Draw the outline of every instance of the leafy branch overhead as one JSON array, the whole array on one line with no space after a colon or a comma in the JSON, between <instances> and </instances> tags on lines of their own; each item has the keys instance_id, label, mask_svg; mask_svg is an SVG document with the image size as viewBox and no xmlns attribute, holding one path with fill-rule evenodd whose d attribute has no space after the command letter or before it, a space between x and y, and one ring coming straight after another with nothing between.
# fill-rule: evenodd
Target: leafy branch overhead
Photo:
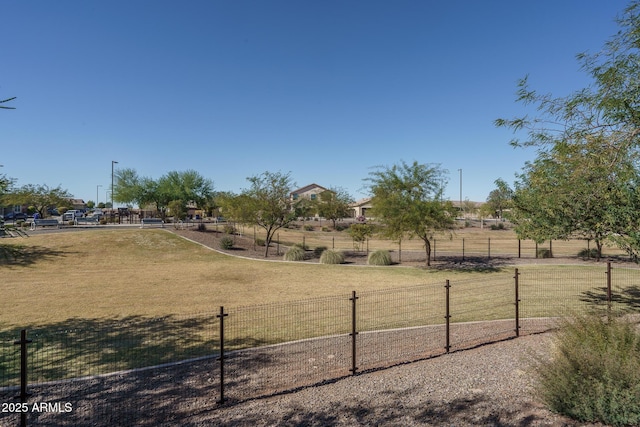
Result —
<instances>
[{"instance_id":1,"label":"leafy branch overhead","mask_svg":"<svg viewBox=\"0 0 640 427\"><path fill-rule=\"evenodd\" d=\"M16 99L16 97L12 97L4 100L0 100L0 104L3 104L11 101L15 99ZM15 109L15 107L6 106L2 105L0 105L0 109Z\"/></svg>"},{"instance_id":2,"label":"leafy branch overhead","mask_svg":"<svg viewBox=\"0 0 640 427\"><path fill-rule=\"evenodd\" d=\"M536 115L495 120L496 126L510 129L520 136L512 141L513 146L532 146L538 148L538 158L526 165L516 184L511 215L520 236L538 241L578 237L594 240L599 254L603 243L610 242L619 245L635 256L640 252L640 241L636 232L640 227L640 170L640 53L637 42L637 35L640 31L640 2L633 1L617 21L621 29L595 54L580 53L577 57L582 69L594 80L591 85L568 96L556 97L531 90L526 77L518 83L517 102L536 107ZM520 140L522 132L527 136Z\"/></svg>"}]
</instances>

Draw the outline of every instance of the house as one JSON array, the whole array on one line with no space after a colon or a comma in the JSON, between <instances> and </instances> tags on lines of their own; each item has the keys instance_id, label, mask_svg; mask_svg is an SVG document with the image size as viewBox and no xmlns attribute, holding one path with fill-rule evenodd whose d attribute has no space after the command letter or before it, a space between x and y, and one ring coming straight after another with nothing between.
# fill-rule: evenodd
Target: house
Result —
<instances>
[{"instance_id":1,"label":"house","mask_svg":"<svg viewBox=\"0 0 640 427\"><path fill-rule=\"evenodd\" d=\"M367 211L372 209L371 198L365 198L360 200L359 200L350 205L352 212L352 217L355 218L362 217L367 218Z\"/></svg>"},{"instance_id":2,"label":"house","mask_svg":"<svg viewBox=\"0 0 640 427\"><path fill-rule=\"evenodd\" d=\"M291 201L296 201L302 198L305 198L314 201L317 199L319 194L327 190L327 189L317 184L314 183L293 191L290 194Z\"/></svg>"},{"instance_id":3,"label":"house","mask_svg":"<svg viewBox=\"0 0 640 427\"><path fill-rule=\"evenodd\" d=\"M68 200L72 207L74 209L83 211L87 209L87 206L83 199L70 198L66 200Z\"/></svg>"}]
</instances>

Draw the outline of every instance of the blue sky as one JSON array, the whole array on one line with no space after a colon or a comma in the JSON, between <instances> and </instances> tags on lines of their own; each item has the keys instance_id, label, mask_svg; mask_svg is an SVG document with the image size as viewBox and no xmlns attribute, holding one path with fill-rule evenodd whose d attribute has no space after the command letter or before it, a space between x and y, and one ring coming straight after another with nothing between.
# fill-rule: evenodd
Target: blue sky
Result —
<instances>
[{"instance_id":1,"label":"blue sky","mask_svg":"<svg viewBox=\"0 0 640 427\"><path fill-rule=\"evenodd\" d=\"M363 181L375 166L406 162L437 163L449 171L446 197L458 201L462 168L463 198L483 202L499 177L509 181L536 152L509 147L513 133L493 126L495 118L516 116L528 112L515 101L516 81L528 74L533 89L564 96L591 83L574 58L580 51L597 52L618 29L614 19L629 2L616 0L356 1L261 0L197 1L37 1L0 0L2 22L0 82L0 99L16 96L13 110L0 110L0 173L17 179L17 184L59 185L80 199L106 201L111 181L111 162L155 179L171 171L195 170L213 181L215 190L238 192L249 185L246 178L267 171L289 173L299 188L311 183L347 189L356 200L367 195Z\"/></svg>"}]
</instances>

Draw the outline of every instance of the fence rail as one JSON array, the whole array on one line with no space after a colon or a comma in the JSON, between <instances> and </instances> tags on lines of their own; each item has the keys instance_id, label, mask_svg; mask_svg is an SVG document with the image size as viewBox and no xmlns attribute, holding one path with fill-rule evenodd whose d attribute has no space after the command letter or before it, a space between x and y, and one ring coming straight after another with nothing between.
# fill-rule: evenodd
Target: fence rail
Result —
<instances>
[{"instance_id":1,"label":"fence rail","mask_svg":"<svg viewBox=\"0 0 640 427\"><path fill-rule=\"evenodd\" d=\"M448 280L444 282L257 306L231 308L221 307L215 312L196 316L149 319L130 318L120 322L80 321L66 325L65 330L35 329L0 332L0 401L5 409L0 415L0 425L121 425L179 424L193 414L227 404L268 396L345 377L466 349L482 344L550 330L554 324L551 318L586 309L594 309L606 312L640 312L640 270L615 268L608 264L606 268L538 269L524 272L517 270L491 273L491 280Z\"/></svg>"}]
</instances>

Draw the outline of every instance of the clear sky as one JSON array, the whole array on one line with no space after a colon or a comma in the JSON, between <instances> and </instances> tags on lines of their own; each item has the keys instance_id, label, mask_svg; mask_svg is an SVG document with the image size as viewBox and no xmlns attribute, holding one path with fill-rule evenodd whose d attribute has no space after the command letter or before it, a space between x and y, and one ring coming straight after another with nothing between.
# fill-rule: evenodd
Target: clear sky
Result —
<instances>
[{"instance_id":1,"label":"clear sky","mask_svg":"<svg viewBox=\"0 0 640 427\"><path fill-rule=\"evenodd\" d=\"M526 112L515 100L516 80L528 75L533 89L564 96L591 83L574 57L582 51L596 52L619 29L614 20L629 2L617 0L387 0L236 0L144 1L0 0L1 31L0 44L0 99L18 97L9 104L17 110L0 110L0 172L17 179L17 185L36 184L59 185L78 198L105 202L110 185L112 160L118 161L116 168L134 168L140 175L156 179L170 171L194 170L213 181L215 190L239 192L248 186L247 177L267 171L289 173L299 188L314 182L325 187L344 187L356 200L367 195L362 182L375 166L406 162L437 163L449 171L446 197L458 201L462 168L463 198L483 202L499 177L510 182L534 152L510 147L511 131L493 127L495 118L509 118Z\"/></svg>"}]
</instances>

